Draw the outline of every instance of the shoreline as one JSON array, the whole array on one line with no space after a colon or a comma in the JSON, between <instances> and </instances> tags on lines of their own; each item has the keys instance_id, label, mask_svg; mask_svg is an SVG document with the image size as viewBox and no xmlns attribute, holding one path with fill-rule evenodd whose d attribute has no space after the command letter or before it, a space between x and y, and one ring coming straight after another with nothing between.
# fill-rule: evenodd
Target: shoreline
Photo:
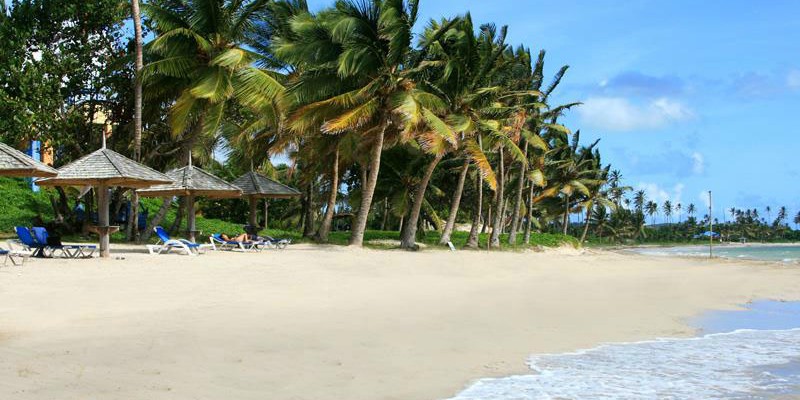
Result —
<instances>
[{"instance_id":1,"label":"shoreline","mask_svg":"<svg viewBox=\"0 0 800 400\"><path fill-rule=\"evenodd\" d=\"M739 260L703 260L627 254L595 249L535 252L410 252L293 245L289 250L247 254L212 253L197 257L125 253L125 260L35 260L19 276L16 269L0 268L0 370L9 378L0 395L31 400L62 397L147 398L262 398L266 392L274 399L435 399L452 397L477 379L531 373L526 363L531 354L566 352L610 342L640 341L660 337L689 337L698 332L688 324L691 318L707 310L734 310L756 299L800 300L800 270Z\"/></svg>"}]
</instances>

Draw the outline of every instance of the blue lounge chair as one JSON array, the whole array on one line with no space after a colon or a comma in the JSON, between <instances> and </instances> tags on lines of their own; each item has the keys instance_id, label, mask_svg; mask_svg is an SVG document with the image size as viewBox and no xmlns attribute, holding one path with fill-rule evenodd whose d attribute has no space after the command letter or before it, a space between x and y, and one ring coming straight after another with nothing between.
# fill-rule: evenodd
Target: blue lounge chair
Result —
<instances>
[{"instance_id":1,"label":"blue lounge chair","mask_svg":"<svg viewBox=\"0 0 800 400\"><path fill-rule=\"evenodd\" d=\"M37 242L27 227L16 226L15 229L19 240L22 246L28 250L32 251L32 256L39 258L43 258L47 256L45 250L47 248L46 241L44 244Z\"/></svg>"},{"instance_id":2,"label":"blue lounge chair","mask_svg":"<svg viewBox=\"0 0 800 400\"><path fill-rule=\"evenodd\" d=\"M223 239L221 234L217 233L210 236L209 239L210 244L214 250L232 250L239 249L243 251L247 251L257 249L258 242L250 242L252 241L243 242Z\"/></svg>"},{"instance_id":3,"label":"blue lounge chair","mask_svg":"<svg viewBox=\"0 0 800 400\"><path fill-rule=\"evenodd\" d=\"M212 246L198 244L186 239L172 239L165 229L160 226L156 226L154 231L159 240L155 245L146 245L150 254L162 254L170 252L172 250L178 250L187 255L195 255L200 254L200 251Z\"/></svg>"},{"instance_id":4,"label":"blue lounge chair","mask_svg":"<svg viewBox=\"0 0 800 400\"><path fill-rule=\"evenodd\" d=\"M97 249L97 245L64 245L59 242L53 243L49 240L49 234L45 227L33 227L31 230L33 237L37 243L45 245L44 250L45 252L49 251L51 256L55 255L57 251L60 252L62 257L73 258L91 258Z\"/></svg>"}]
</instances>

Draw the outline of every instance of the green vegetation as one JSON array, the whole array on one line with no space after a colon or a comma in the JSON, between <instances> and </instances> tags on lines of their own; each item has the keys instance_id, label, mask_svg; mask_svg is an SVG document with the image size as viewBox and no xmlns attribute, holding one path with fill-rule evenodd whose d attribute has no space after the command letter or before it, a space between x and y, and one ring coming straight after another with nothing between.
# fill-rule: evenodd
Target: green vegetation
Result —
<instances>
[{"instance_id":1,"label":"green vegetation","mask_svg":"<svg viewBox=\"0 0 800 400\"><path fill-rule=\"evenodd\" d=\"M0 233L8 233L13 232L14 226L30 226L32 221L36 219L45 220L52 220L52 209L47 194L42 192L36 193L30 190L25 181L21 179L0 178L0 192L2 195L0 202Z\"/></svg>"}]
</instances>

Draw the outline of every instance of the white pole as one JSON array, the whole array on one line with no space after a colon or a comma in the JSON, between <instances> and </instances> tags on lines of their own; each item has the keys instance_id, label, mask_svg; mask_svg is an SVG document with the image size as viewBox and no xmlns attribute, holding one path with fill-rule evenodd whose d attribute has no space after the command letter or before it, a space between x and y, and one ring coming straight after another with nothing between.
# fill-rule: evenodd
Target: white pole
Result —
<instances>
[{"instance_id":1,"label":"white pole","mask_svg":"<svg viewBox=\"0 0 800 400\"><path fill-rule=\"evenodd\" d=\"M712 192L708 190L709 200L709 258L713 258L713 227L712 204Z\"/></svg>"}]
</instances>

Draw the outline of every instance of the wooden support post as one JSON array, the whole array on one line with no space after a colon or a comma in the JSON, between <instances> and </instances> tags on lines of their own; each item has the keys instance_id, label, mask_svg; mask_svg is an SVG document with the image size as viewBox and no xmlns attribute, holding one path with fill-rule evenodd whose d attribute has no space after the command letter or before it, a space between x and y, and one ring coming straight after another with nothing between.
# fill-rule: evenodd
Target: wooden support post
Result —
<instances>
[{"instance_id":1,"label":"wooden support post","mask_svg":"<svg viewBox=\"0 0 800 400\"><path fill-rule=\"evenodd\" d=\"M109 204L108 187L104 185L97 186L98 202L98 223L102 229L99 232L99 244L100 256L104 258L110 257L110 233L108 229L109 225Z\"/></svg>"}]
</instances>

